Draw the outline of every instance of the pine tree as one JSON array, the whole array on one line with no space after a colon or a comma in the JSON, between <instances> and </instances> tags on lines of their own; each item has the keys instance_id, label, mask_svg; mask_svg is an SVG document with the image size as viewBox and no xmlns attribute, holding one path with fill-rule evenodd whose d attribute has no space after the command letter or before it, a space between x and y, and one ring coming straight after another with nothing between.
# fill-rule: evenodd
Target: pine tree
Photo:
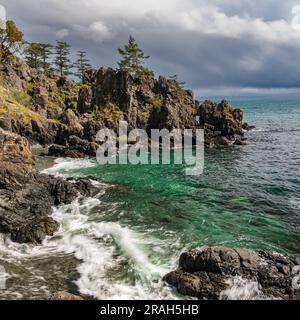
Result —
<instances>
[{"instance_id":1,"label":"pine tree","mask_svg":"<svg viewBox=\"0 0 300 320\"><path fill-rule=\"evenodd\" d=\"M50 76L53 72L53 69L50 62L49 63L50 57L53 53L52 50L53 46L51 44L47 44L41 43L40 45L41 61L41 65L46 75Z\"/></svg>"},{"instance_id":2,"label":"pine tree","mask_svg":"<svg viewBox=\"0 0 300 320\"><path fill-rule=\"evenodd\" d=\"M70 55L70 48L71 46L65 42L57 41L57 45L55 47L55 57L54 64L56 67L55 71L56 70L59 74L61 77L69 75L73 73L70 71L73 67L73 66L69 57Z\"/></svg>"},{"instance_id":3,"label":"pine tree","mask_svg":"<svg viewBox=\"0 0 300 320\"><path fill-rule=\"evenodd\" d=\"M42 61L41 60L41 48L39 43L30 43L26 48L24 54L25 52L25 60L28 65L33 68L40 68L41 66Z\"/></svg>"},{"instance_id":4,"label":"pine tree","mask_svg":"<svg viewBox=\"0 0 300 320\"><path fill-rule=\"evenodd\" d=\"M153 75L152 71L144 67L143 66L144 62L150 57L146 56L143 51L139 48L137 43L135 39L131 36L130 35L128 44L122 49L123 48L118 49L119 53L122 57L121 61L119 63L118 61L119 70L125 71L132 75L133 77L138 78L142 75L146 74L147 75Z\"/></svg>"},{"instance_id":5,"label":"pine tree","mask_svg":"<svg viewBox=\"0 0 300 320\"><path fill-rule=\"evenodd\" d=\"M84 51L78 51L77 54L78 58L75 63L74 65L78 71L74 74L83 82L83 78L86 70L91 69L90 60L86 58L86 52Z\"/></svg>"}]
</instances>

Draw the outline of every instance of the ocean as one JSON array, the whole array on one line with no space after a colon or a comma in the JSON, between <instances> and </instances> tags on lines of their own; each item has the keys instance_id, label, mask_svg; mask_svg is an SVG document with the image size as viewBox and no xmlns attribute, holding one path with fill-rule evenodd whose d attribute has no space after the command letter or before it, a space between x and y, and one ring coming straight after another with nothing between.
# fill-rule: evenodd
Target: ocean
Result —
<instances>
[{"instance_id":1,"label":"ocean","mask_svg":"<svg viewBox=\"0 0 300 320\"><path fill-rule=\"evenodd\" d=\"M300 101L266 101L231 101L231 104L244 110L245 122L255 125L256 129L246 134L248 139L248 145L205 150L205 172L199 176L186 176L184 166L174 165L138 165L102 166L89 159L56 159L53 166L43 169L46 173L71 177L93 176L103 180L99 185L101 192L94 198L80 199L69 205L55 208L52 215L61 225L59 232L53 237L45 240L42 246L12 243L8 236L0 235L0 263L5 269L5 289L0 289L0 299L45 299L53 292L62 290L89 296L99 299L175 299L182 298L171 288L164 286L161 279L164 274L176 268L180 253L186 250L211 244L223 244L227 246L271 250L300 257Z\"/></svg>"}]
</instances>

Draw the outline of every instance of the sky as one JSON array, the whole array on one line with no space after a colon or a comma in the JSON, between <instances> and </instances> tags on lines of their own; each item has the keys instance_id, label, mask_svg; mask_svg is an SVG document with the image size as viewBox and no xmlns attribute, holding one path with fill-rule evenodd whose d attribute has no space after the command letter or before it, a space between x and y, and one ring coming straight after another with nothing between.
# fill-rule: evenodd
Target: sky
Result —
<instances>
[{"instance_id":1,"label":"sky","mask_svg":"<svg viewBox=\"0 0 300 320\"><path fill-rule=\"evenodd\" d=\"M150 58L147 62L147 66L153 69L157 75L171 76L176 74L180 80L186 82L186 87L193 89L199 98L224 97L244 98L267 97L300 97L300 1L264 0L257 1L239 0L88 0L0 0L0 5L5 6L7 18L15 21L25 34L27 40L53 43L57 40L66 41L72 45L73 54L78 50L86 50L94 68L105 66L116 67L119 57L117 49L126 43L130 34L135 37L140 46Z\"/></svg>"}]
</instances>

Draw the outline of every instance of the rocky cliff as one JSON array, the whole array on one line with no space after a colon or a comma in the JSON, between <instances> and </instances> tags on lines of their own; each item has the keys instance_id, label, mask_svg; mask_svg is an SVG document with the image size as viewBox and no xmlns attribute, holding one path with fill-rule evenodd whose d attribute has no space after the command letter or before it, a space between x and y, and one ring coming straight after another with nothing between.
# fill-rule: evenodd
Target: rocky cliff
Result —
<instances>
[{"instance_id":1,"label":"rocky cliff","mask_svg":"<svg viewBox=\"0 0 300 320\"><path fill-rule=\"evenodd\" d=\"M0 127L26 137L32 143L39 143L45 145L53 145L49 153L53 155L78 157L95 155L98 146L95 142L96 133L103 127L111 128L116 130L120 120L126 120L129 125L129 129L138 128L149 130L154 129L188 129L205 128L205 144L211 147L245 143L244 133L242 128L243 114L241 110L231 108L227 102L215 103L208 101L201 103L194 99L192 92L183 88L176 80L167 79L161 76L157 80L152 76L144 76L137 80L131 77L128 73L105 68L87 71L85 75L83 84L78 84L68 78L47 77L40 71L30 68L22 61L16 58L11 63L5 66L0 66Z\"/></svg>"},{"instance_id":2,"label":"rocky cliff","mask_svg":"<svg viewBox=\"0 0 300 320\"><path fill-rule=\"evenodd\" d=\"M233 109L225 100L218 104L208 101L201 103L195 99L192 92L183 88L176 80L167 79L161 76L157 79L150 76L145 76L135 81L128 73L102 68L97 71L93 70L86 73L84 81L84 86L80 89L77 110L81 115L81 119L86 119L85 125L96 127L107 126L114 129L119 120L127 120L131 129L140 128L148 130L155 129L192 129L201 128L205 129L205 143L210 146L235 144L243 144L245 140L242 127L243 123L243 112L238 109ZM91 114L93 119L88 120Z\"/></svg>"}]
</instances>

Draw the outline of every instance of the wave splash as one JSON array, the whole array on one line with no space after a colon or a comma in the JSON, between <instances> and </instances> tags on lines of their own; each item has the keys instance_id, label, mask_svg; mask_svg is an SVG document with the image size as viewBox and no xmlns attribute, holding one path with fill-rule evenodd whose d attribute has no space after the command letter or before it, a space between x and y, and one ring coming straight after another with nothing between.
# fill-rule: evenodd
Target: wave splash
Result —
<instances>
[{"instance_id":1,"label":"wave splash","mask_svg":"<svg viewBox=\"0 0 300 320\"><path fill-rule=\"evenodd\" d=\"M97 197L93 198L78 199L70 204L54 208L53 218L60 223L60 228L54 237L49 237L38 247L26 244L13 243L7 236L2 236L0 243L0 255L6 260L12 263L36 257L54 256L58 254L73 254L80 262L77 270L79 277L75 282L80 293L89 296L99 299L177 299L176 294L162 283L161 279L169 270L167 266L154 265L143 249L143 244L138 235L128 228L112 222L95 222L90 219L89 213L101 204L100 198L106 191L102 190ZM122 273L126 268L130 277L118 277L118 272Z\"/></svg>"}]
</instances>

